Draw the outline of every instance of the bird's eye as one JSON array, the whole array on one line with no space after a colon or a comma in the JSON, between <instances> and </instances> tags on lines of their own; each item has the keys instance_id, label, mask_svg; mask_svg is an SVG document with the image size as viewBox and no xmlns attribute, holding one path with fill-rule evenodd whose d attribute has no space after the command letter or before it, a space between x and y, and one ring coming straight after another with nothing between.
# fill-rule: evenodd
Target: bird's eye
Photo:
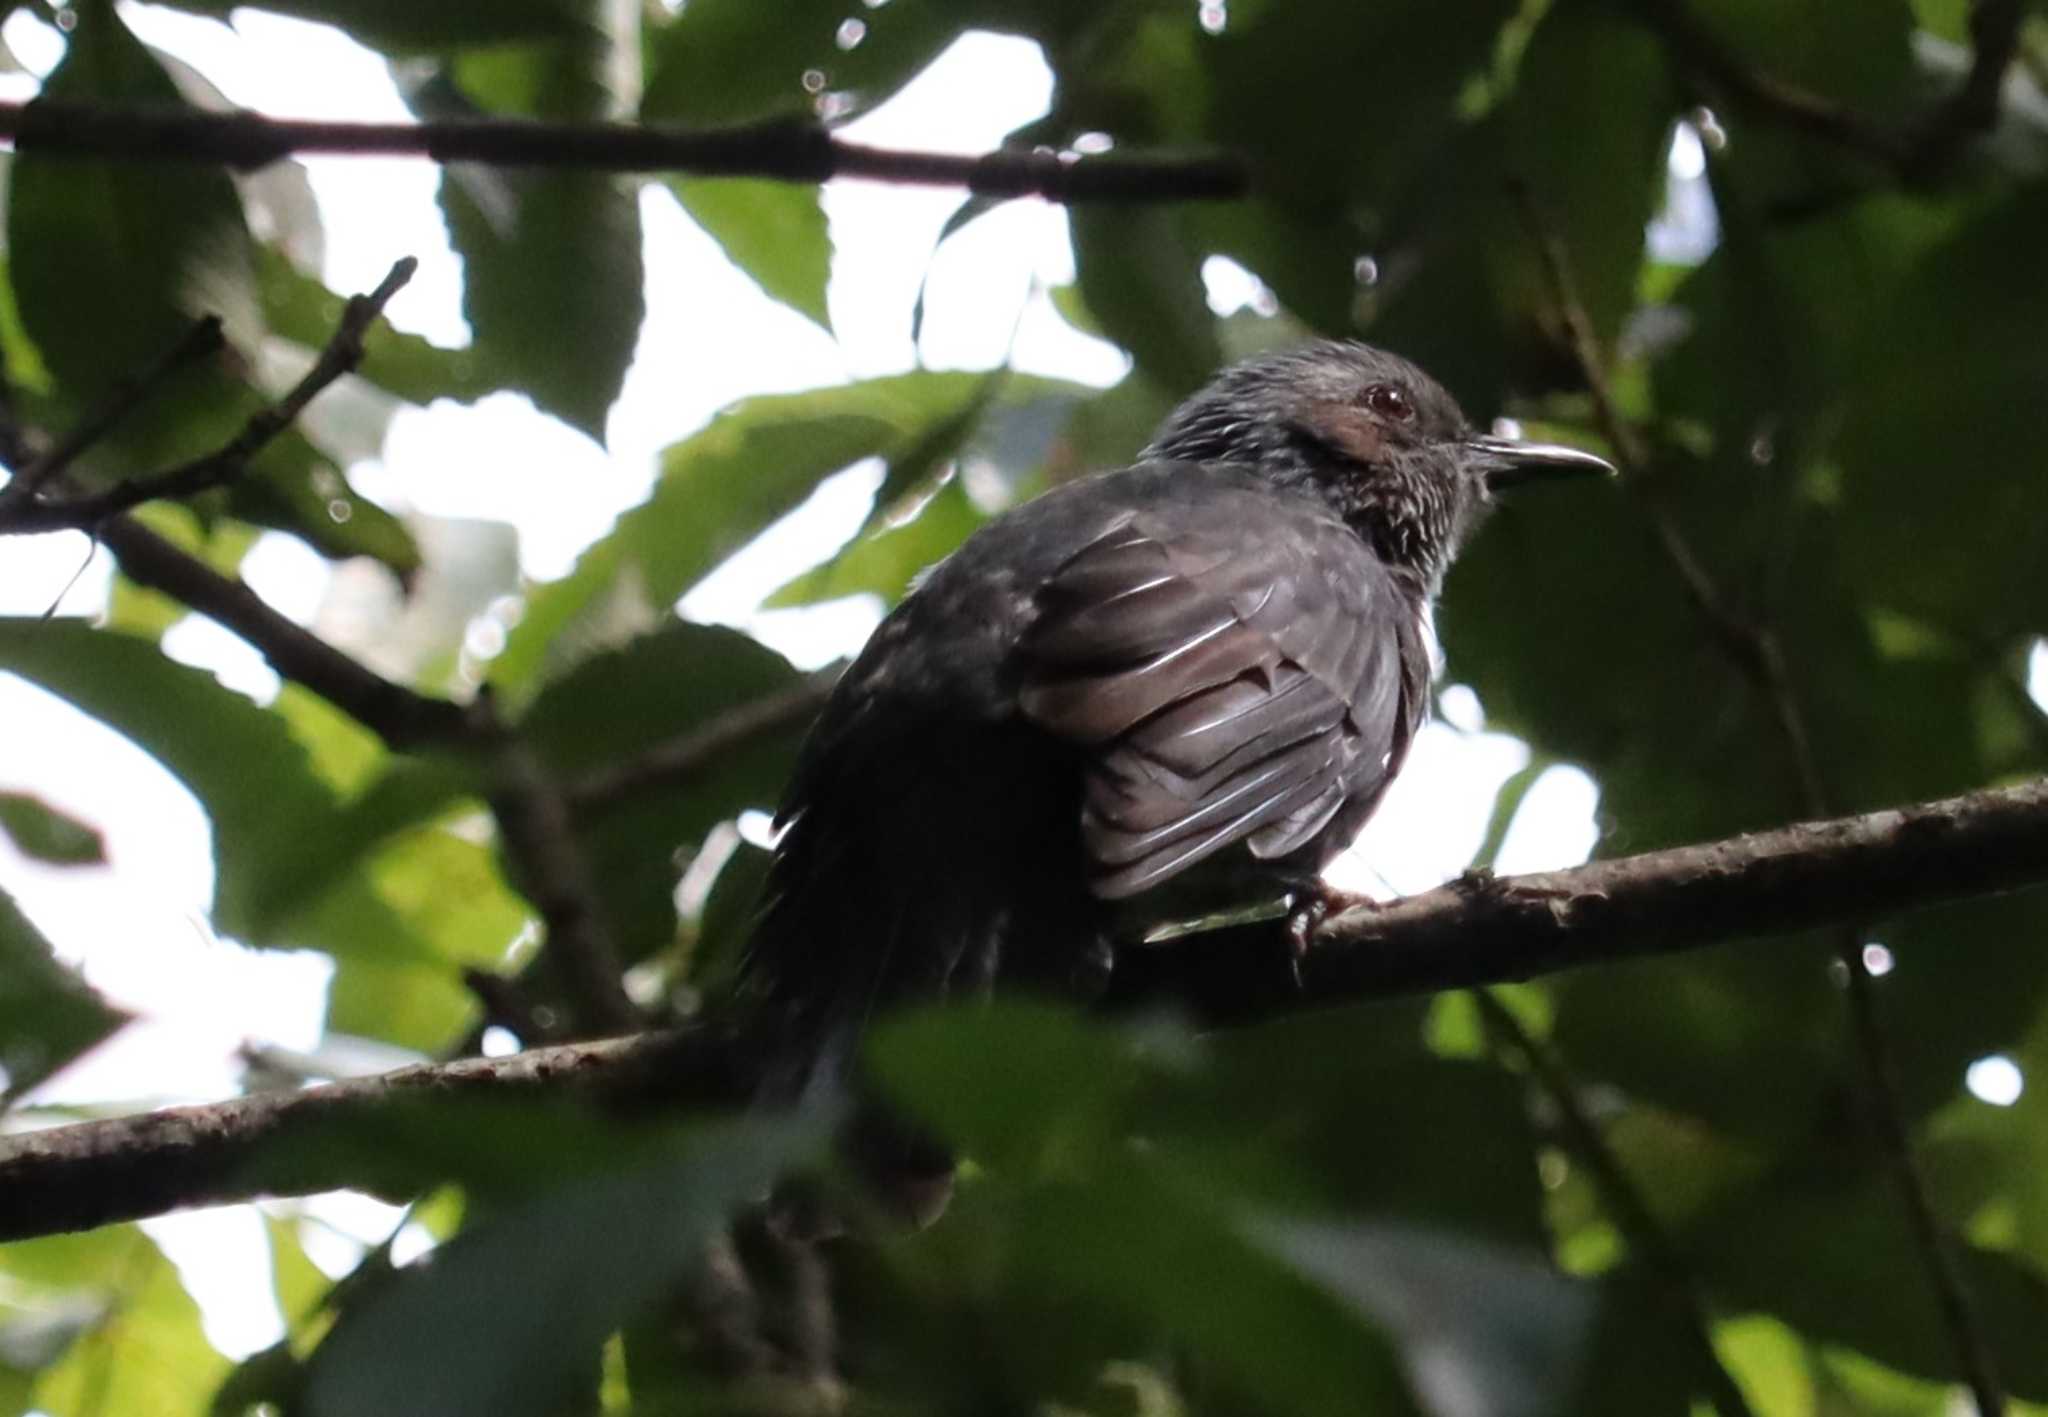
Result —
<instances>
[{"instance_id":1,"label":"bird's eye","mask_svg":"<svg viewBox=\"0 0 2048 1417\"><path fill-rule=\"evenodd\" d=\"M1365 391L1363 402L1375 414L1391 422L1408 422L1414 418L1414 407L1405 393L1397 386L1383 383L1373 385Z\"/></svg>"}]
</instances>

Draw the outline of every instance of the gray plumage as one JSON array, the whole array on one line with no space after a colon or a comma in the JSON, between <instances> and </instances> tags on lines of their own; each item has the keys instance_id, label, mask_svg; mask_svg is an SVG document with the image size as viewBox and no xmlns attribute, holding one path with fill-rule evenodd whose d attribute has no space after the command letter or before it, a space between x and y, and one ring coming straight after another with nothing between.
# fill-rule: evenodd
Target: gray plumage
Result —
<instances>
[{"instance_id":1,"label":"gray plumage","mask_svg":"<svg viewBox=\"0 0 2048 1417\"><path fill-rule=\"evenodd\" d=\"M809 740L785 799L768 904L742 971L744 991L783 1016L801 1062L782 1090L801 1086L820 1057L839 1056L876 1009L901 1000L1007 984L1084 993L1104 978L1115 942L1196 902L1249 901L1307 889L1378 805L1424 719L1430 673L1429 606L1458 547L1482 517L1493 485L1538 471L1601 468L1589 455L1476 437L1449 395L1406 360L1361 345L1321 342L1229 368L1173 413L1137 465L1066 484L982 527L885 620L838 686Z\"/></svg>"}]
</instances>

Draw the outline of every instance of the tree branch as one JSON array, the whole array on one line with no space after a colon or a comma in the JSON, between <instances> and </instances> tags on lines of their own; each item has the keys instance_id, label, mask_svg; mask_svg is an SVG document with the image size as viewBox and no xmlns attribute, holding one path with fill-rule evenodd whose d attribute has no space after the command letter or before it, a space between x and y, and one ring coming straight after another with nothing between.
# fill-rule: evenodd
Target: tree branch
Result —
<instances>
[{"instance_id":1,"label":"tree branch","mask_svg":"<svg viewBox=\"0 0 2048 1417\"><path fill-rule=\"evenodd\" d=\"M619 1108L730 1104L743 1098L750 1044L736 1036L699 1029L559 1045L504 1057L418 1065L377 1076L34 1131L0 1139L0 1242L130 1220L181 1208L248 1199L261 1194L307 1194L364 1181L342 1173L315 1148L292 1161L296 1174L287 1179L265 1175L268 1152L419 1096L485 1095L498 1098L573 1091Z\"/></svg>"},{"instance_id":2,"label":"tree branch","mask_svg":"<svg viewBox=\"0 0 2048 1417\"><path fill-rule=\"evenodd\" d=\"M1990 131L1998 121L2004 76L2018 54L2022 13L2021 0L1975 0L1970 13L1972 65L1954 92L1914 127L1898 133L1827 98L1754 67L1724 46L1679 0L1642 0L1642 11L1672 49L1682 67L1700 76L1737 104L1781 124L1873 160L1911 183L1937 179L1971 138Z\"/></svg>"},{"instance_id":3,"label":"tree branch","mask_svg":"<svg viewBox=\"0 0 2048 1417\"><path fill-rule=\"evenodd\" d=\"M1753 67L1731 51L1690 13L1682 0L1643 0L1641 9L1675 53L1681 66L1698 74L1737 103L1779 123L1895 168L1906 165L1909 146L1879 125L1815 93Z\"/></svg>"},{"instance_id":4,"label":"tree branch","mask_svg":"<svg viewBox=\"0 0 2048 1417\"><path fill-rule=\"evenodd\" d=\"M1516 980L1608 960L1666 954L1740 936L1782 933L2048 881L2048 779L1956 798L1527 876L1475 876L1391 904L1353 907L1327 920L1296 971L1283 928L1223 931L1120 952L1105 1007L1118 1011L1182 1004L1212 1022L1239 1022L1377 997ZM260 1147L350 1109L375 1110L400 1094L425 1088L497 1094L566 1086L630 1105L732 1105L747 1099L767 1047L739 1030L706 1029L536 1050L505 1059L425 1065L376 1078L0 1138L0 1240L137 1218L179 1207L329 1189L361 1181L303 1147L285 1178L254 1167Z\"/></svg>"},{"instance_id":5,"label":"tree branch","mask_svg":"<svg viewBox=\"0 0 2048 1417\"><path fill-rule=\"evenodd\" d=\"M1998 121L2003 80L2019 51L2022 10L2021 0L1976 0L1970 11L1969 26L1973 52L1971 66L1959 87L1927 120L1908 158L1909 171L1922 176L1941 170L1971 137L1992 130Z\"/></svg>"},{"instance_id":6,"label":"tree branch","mask_svg":"<svg viewBox=\"0 0 2048 1417\"><path fill-rule=\"evenodd\" d=\"M384 678L275 610L239 578L225 576L129 517L119 516L99 526L98 537L114 554L123 573L140 585L165 593L244 638L283 677L314 691L374 732L395 752L481 739L486 736L464 705L419 693Z\"/></svg>"},{"instance_id":7,"label":"tree branch","mask_svg":"<svg viewBox=\"0 0 2048 1417\"><path fill-rule=\"evenodd\" d=\"M1055 202L1155 202L1238 198L1249 191L1248 172L1236 159L1221 154L1068 156L1008 150L975 156L879 149L838 139L820 124L796 119L710 129L489 119L399 124L282 120L249 113L121 110L39 101L28 104L0 104L0 137L12 136L19 152L148 161L221 163L247 171L294 154L417 156L440 162L621 172L686 172L702 176L745 176L808 183L844 178L910 185L963 187L977 194L1006 198L1032 196Z\"/></svg>"},{"instance_id":8,"label":"tree branch","mask_svg":"<svg viewBox=\"0 0 2048 1417\"><path fill-rule=\"evenodd\" d=\"M0 534L5 534L37 511L36 495L67 470L79 456L103 439L178 369L219 352L224 343L220 319L210 314L196 321L181 341L148 370L118 386L100 407L86 416L49 450L17 467L13 478L0 492Z\"/></svg>"},{"instance_id":9,"label":"tree branch","mask_svg":"<svg viewBox=\"0 0 2048 1417\"><path fill-rule=\"evenodd\" d=\"M687 785L708 767L755 739L809 723L823 707L844 667L843 662L818 671L787 688L740 705L625 762L603 767L568 785L564 796L572 810L584 814L600 811L643 792Z\"/></svg>"},{"instance_id":10,"label":"tree branch","mask_svg":"<svg viewBox=\"0 0 2048 1417\"><path fill-rule=\"evenodd\" d=\"M58 499L37 497L39 488L99 439L162 378L197 355L220 347L220 321L209 317L159 366L131 384L100 417L86 420L49 454L26 469L0 496L0 535L94 528L109 518L153 500L191 497L236 480L263 449L283 433L318 394L360 365L365 353L363 339L392 297L410 280L418 265L413 257L400 259L374 291L349 297L337 328L309 370L280 400L257 411L233 439L213 452L158 474L125 479L102 491ZM10 506L6 495L20 486L23 495Z\"/></svg>"},{"instance_id":11,"label":"tree branch","mask_svg":"<svg viewBox=\"0 0 2048 1417\"><path fill-rule=\"evenodd\" d=\"M1185 936L1168 947L1122 951L1111 982L1112 1003L1122 1008L1172 997L1212 1023L1238 1023L1297 1007L1522 980L1589 964L1662 955L1734 938L1794 932L2048 881L2048 778L2024 784L1858 816L1804 823L1722 841L1597 862L1565 871L1502 878L1476 872L1442 887L1395 901L1352 906L1326 919L1299 965L1299 985L1283 949L1255 967L1243 958L1244 931Z\"/></svg>"},{"instance_id":12,"label":"tree branch","mask_svg":"<svg viewBox=\"0 0 2048 1417\"><path fill-rule=\"evenodd\" d=\"M646 1023L624 989L622 963L575 834L566 797L529 745L508 733L499 763L500 785L489 801L507 852L517 868L517 885L539 911L545 927L544 959L552 967L585 1035L631 1030Z\"/></svg>"}]
</instances>

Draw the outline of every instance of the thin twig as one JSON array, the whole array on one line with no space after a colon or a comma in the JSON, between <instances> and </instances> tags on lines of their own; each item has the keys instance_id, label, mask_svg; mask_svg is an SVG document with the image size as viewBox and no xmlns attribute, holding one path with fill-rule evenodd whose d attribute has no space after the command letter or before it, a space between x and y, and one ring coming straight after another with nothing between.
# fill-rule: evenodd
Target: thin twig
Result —
<instances>
[{"instance_id":1,"label":"thin twig","mask_svg":"<svg viewBox=\"0 0 2048 1417\"><path fill-rule=\"evenodd\" d=\"M402 257L372 292L350 297L335 332L303 377L280 399L254 413L235 437L213 452L158 474L125 479L102 491L58 499L33 496L39 487L80 453L106 434L117 420L170 371L195 356L189 346L205 347L206 321L158 366L133 384L98 418L83 424L0 495L22 485L25 498L11 508L0 500L0 534L95 528L111 517L153 500L191 497L236 480L263 449L285 431L319 393L359 366L365 354L364 337L391 300L418 268L416 259ZM211 348L219 347L219 322L212 320Z\"/></svg>"},{"instance_id":2,"label":"thin twig","mask_svg":"<svg viewBox=\"0 0 2048 1417\"><path fill-rule=\"evenodd\" d=\"M1996 127L2005 75L2019 54L2023 7L2019 0L1975 0L1970 12L1971 64L1958 88L1917 123L1896 132L1825 97L1756 68L1729 50L1687 10L1684 0L1641 0L1640 8L1676 54L1680 66L1700 76L1739 105L1783 125L1876 161L1909 183L1928 183L1940 177L1970 140Z\"/></svg>"},{"instance_id":3,"label":"thin twig","mask_svg":"<svg viewBox=\"0 0 2048 1417\"><path fill-rule=\"evenodd\" d=\"M1907 158L1908 171L1914 175L1929 176L1946 166L1969 139L1996 127L2005 77L2019 52L2022 17L2021 0L1974 0L1968 21L1973 53L1971 65L1958 89L1929 116Z\"/></svg>"},{"instance_id":4,"label":"thin twig","mask_svg":"<svg viewBox=\"0 0 2048 1417\"><path fill-rule=\"evenodd\" d=\"M1232 932L1182 938L1173 948L1124 950L1112 979L1111 1007L1155 1010L1163 1003L1191 1000L1202 1017L1241 1021L1377 997L1504 982L1612 959L1665 954L1748 935L1768 935L2048 881L2048 779L2017 787L1530 876L1467 880L1391 903L1341 912L1325 922L1296 974L1284 929L1269 931L1271 950L1251 950ZM775 1040L710 1027L407 1069L385 1077L0 1137L0 1241L154 1215L183 1206L325 1190L362 1181L320 1148L283 1144L293 1165L283 1176L253 1169L261 1146L340 1108L379 1108L399 1089L457 1088L495 1095L571 1082L641 1107L730 1105L746 1101L774 1052Z\"/></svg>"},{"instance_id":5,"label":"thin twig","mask_svg":"<svg viewBox=\"0 0 2048 1417\"><path fill-rule=\"evenodd\" d=\"M1829 812L1829 799L1798 694L1779 643L1768 628L1737 614L1649 483L1650 453L1644 440L1622 416L1614 400L1603 351L1576 288L1562 242L1524 185L1516 188L1599 417L1629 485L1640 490L1674 570L1739 671L1743 672L1772 714L1786 748L1804 811L1817 818ZM1874 902L1842 925L1835 953L1845 973L1847 1006L1857 1053L1865 1070L1870 1119L1898 1188L1960 1365L1982 1417L2003 1413L2004 1401L1988 1339L1962 1272L1955 1240L1937 1215L1909 1132L1893 1054L1878 1014L1873 982L1863 958L1866 922L1880 909Z\"/></svg>"},{"instance_id":6,"label":"thin twig","mask_svg":"<svg viewBox=\"0 0 2048 1417\"><path fill-rule=\"evenodd\" d=\"M572 810L585 815L603 810L642 793L684 787L736 749L759 738L806 724L822 709L844 666L834 665L814 673L787 688L741 704L626 761L597 769L566 786L565 795Z\"/></svg>"},{"instance_id":7,"label":"thin twig","mask_svg":"<svg viewBox=\"0 0 2048 1417\"><path fill-rule=\"evenodd\" d=\"M1034 196L1055 202L1155 202L1238 198L1250 189L1246 168L1234 158L1214 153L1065 155L1005 150L976 156L880 149L838 139L820 124L789 119L713 129L487 119L416 123L356 123L274 119L251 113L113 109L41 101L31 104L0 104L0 137L13 136L19 152L169 162L221 163L248 171L294 154L417 156L441 162L622 172L685 172L703 176L747 176L810 184L844 177L899 184L956 187L999 198Z\"/></svg>"},{"instance_id":8,"label":"thin twig","mask_svg":"<svg viewBox=\"0 0 2048 1417\"><path fill-rule=\"evenodd\" d=\"M178 369L216 354L223 346L222 324L218 316L208 315L196 321L177 344L150 368L118 385L101 405L64 434L55 446L18 469L13 480L0 490L0 533L8 529L21 517L35 515L32 505L36 496L69 468L76 459L111 433L113 429L161 387Z\"/></svg>"},{"instance_id":9,"label":"thin twig","mask_svg":"<svg viewBox=\"0 0 2048 1417\"><path fill-rule=\"evenodd\" d=\"M1750 1417L1749 1403L1722 1364L1711 1342L1711 1315L1696 1278L1659 1223L1601 1129L1584 1106L1576 1084L1560 1060L1522 1025L1521 1021L1489 988L1470 991L1484 1023L1519 1059L1557 1111L1567 1145L1589 1171L1603 1203L1630 1248L1666 1288L1688 1326L1698 1354L1699 1376L1707 1399L1723 1417Z\"/></svg>"},{"instance_id":10,"label":"thin twig","mask_svg":"<svg viewBox=\"0 0 2048 1417\"><path fill-rule=\"evenodd\" d=\"M1642 0L1639 7L1672 48L1682 66L1696 72L1739 103L1778 122L1895 168L1903 167L1908 159L1908 146L1884 128L1826 98L1755 68L1733 53L1691 14L1682 0Z\"/></svg>"},{"instance_id":11,"label":"thin twig","mask_svg":"<svg viewBox=\"0 0 2048 1417\"><path fill-rule=\"evenodd\" d=\"M505 734L499 760L500 783L489 799L506 851L516 866L517 885L539 911L546 931L543 958L551 966L585 1033L630 1032L646 1023L624 990L623 967L575 834L567 801L532 748L514 735ZM479 701L489 712L489 697Z\"/></svg>"}]
</instances>

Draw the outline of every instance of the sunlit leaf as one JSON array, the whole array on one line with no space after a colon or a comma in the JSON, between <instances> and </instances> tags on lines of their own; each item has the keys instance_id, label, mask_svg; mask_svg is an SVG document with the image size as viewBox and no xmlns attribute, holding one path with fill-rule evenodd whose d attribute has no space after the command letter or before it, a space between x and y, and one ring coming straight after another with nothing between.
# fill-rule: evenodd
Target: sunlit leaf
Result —
<instances>
[{"instance_id":1,"label":"sunlit leaf","mask_svg":"<svg viewBox=\"0 0 2048 1417\"><path fill-rule=\"evenodd\" d=\"M84 865L104 863L106 856L102 832L33 795L20 792L0 791L0 836L4 836L26 857L56 865Z\"/></svg>"},{"instance_id":2,"label":"sunlit leaf","mask_svg":"<svg viewBox=\"0 0 2048 1417\"><path fill-rule=\"evenodd\" d=\"M832 327L825 297L832 259L832 245L818 188L760 180L727 178L723 179L672 179L669 186L692 219L718 242L728 258L754 279L766 294L800 312L829 332Z\"/></svg>"},{"instance_id":3,"label":"sunlit leaf","mask_svg":"<svg viewBox=\"0 0 2048 1417\"><path fill-rule=\"evenodd\" d=\"M782 658L737 632L676 622L621 649L589 659L543 690L521 723L553 771L572 784L585 775L629 768L646 751L703 727L725 712L796 684L798 675ZM710 758L692 775L625 787L580 815L584 853L611 927L629 959L637 959L673 941L678 926L674 901L678 853L693 850L712 827L746 809L773 809L792 764L805 725L797 722L738 743Z\"/></svg>"},{"instance_id":4,"label":"sunlit leaf","mask_svg":"<svg viewBox=\"0 0 2048 1417\"><path fill-rule=\"evenodd\" d=\"M70 969L57 960L48 942L5 891L0 891L0 1096L23 1092L114 1032L128 1016L108 1005Z\"/></svg>"},{"instance_id":5,"label":"sunlit leaf","mask_svg":"<svg viewBox=\"0 0 2048 1417\"><path fill-rule=\"evenodd\" d=\"M550 660L560 667L650 627L691 586L765 527L800 503L826 476L871 455L888 457L914 446L921 433L966 406L982 383L977 375L921 372L799 394L755 397L724 411L706 430L665 450L660 478L648 500L624 514L607 536L590 546L568 576L536 590L505 651L492 665L491 681L514 691L529 691Z\"/></svg>"}]
</instances>

